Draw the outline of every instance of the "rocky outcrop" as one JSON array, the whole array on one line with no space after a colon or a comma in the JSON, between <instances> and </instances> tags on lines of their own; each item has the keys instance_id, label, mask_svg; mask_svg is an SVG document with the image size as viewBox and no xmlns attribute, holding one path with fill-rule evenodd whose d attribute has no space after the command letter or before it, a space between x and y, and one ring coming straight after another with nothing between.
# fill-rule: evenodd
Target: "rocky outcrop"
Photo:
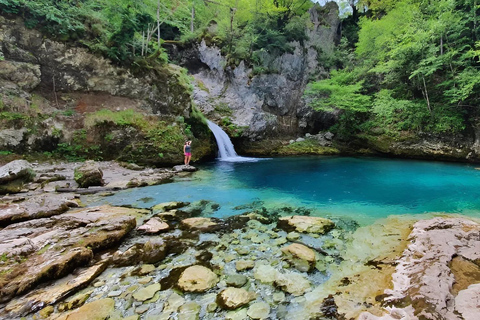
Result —
<instances>
[{"instance_id":1,"label":"rocky outcrop","mask_svg":"<svg viewBox=\"0 0 480 320\"><path fill-rule=\"evenodd\" d=\"M169 64L153 64L139 71L116 65L109 60L89 52L86 48L50 39L37 30L27 28L21 18L13 20L0 15L0 104L8 116L0 118L0 149L22 154L28 152L56 152L58 156L91 157L148 163L154 163L174 165L183 162L181 147L186 138L184 119L202 128L201 122L190 119L192 108L189 79L182 68ZM205 128L197 130L195 138L203 140L194 155L194 161L213 151ZM119 123L114 119L97 118L95 113L100 112L130 112L131 117ZM169 127L168 133L151 130L155 127L167 128L171 123L176 123L177 127ZM166 133L172 143L168 145L160 143ZM152 136L156 136L158 144L151 141Z\"/></svg>"},{"instance_id":2,"label":"rocky outcrop","mask_svg":"<svg viewBox=\"0 0 480 320\"><path fill-rule=\"evenodd\" d=\"M32 220L15 224L0 230L0 255L5 260L0 267L0 301L5 302L17 295L24 293L45 281L62 277L79 267L88 265L92 260L94 252L108 248L116 243L135 227L136 222L134 216L137 210L105 206L95 208L79 209L53 217Z\"/></svg>"},{"instance_id":3,"label":"rocky outcrop","mask_svg":"<svg viewBox=\"0 0 480 320\"><path fill-rule=\"evenodd\" d=\"M77 201L78 196L70 193L65 193L63 194L45 194L31 195L25 201L17 202L19 199L15 197L16 202L8 202L6 201L2 204L0 204L0 227L8 225L12 223L19 222L27 220L43 218L58 215L65 212L70 208L79 206Z\"/></svg>"},{"instance_id":4,"label":"rocky outcrop","mask_svg":"<svg viewBox=\"0 0 480 320\"><path fill-rule=\"evenodd\" d=\"M368 313L364 313L358 318L363 320L372 319L397 319L401 318L416 319L474 319L478 314L478 287L480 271L480 240L478 236L480 232L480 224L469 220L458 218L435 218L430 220L423 220L416 223L410 235L411 242L398 264L392 278L393 289L387 289L382 299L384 304L391 307L385 310L385 315L380 318Z\"/></svg>"},{"instance_id":5,"label":"rocky outcrop","mask_svg":"<svg viewBox=\"0 0 480 320\"><path fill-rule=\"evenodd\" d=\"M311 75L326 74L318 60L320 51L331 53L339 38L340 19L338 15L338 5L334 2L328 2L324 7L316 6L309 10L311 26L307 31L308 39L305 44L291 43L293 53L287 53L277 56L264 52L259 53L260 65L256 68L270 71L255 75L253 68L242 61L237 66L230 66L218 47L207 45L205 40L190 50L179 51L173 48L171 55L177 56L193 75L197 82L194 92L194 101L207 116L213 120L228 117L244 139L252 140L269 139L280 136L288 139L301 133L310 132L316 133L320 130L327 128L334 123L337 115L332 113L317 112L306 106L302 96Z\"/></svg>"},{"instance_id":6,"label":"rocky outcrop","mask_svg":"<svg viewBox=\"0 0 480 320\"><path fill-rule=\"evenodd\" d=\"M102 272L104 271L107 265L104 261L91 267L76 269L73 273L50 284L30 292L26 295L9 303L5 308L9 315L15 316L24 315L38 310L45 306L54 304L60 301L71 293L80 289L86 286Z\"/></svg>"}]
</instances>

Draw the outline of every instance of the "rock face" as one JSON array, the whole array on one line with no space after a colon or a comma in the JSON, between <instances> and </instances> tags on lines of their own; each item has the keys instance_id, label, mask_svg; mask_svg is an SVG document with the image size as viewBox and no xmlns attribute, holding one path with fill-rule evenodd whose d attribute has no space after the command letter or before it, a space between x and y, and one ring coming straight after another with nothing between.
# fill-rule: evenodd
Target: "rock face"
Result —
<instances>
[{"instance_id":1,"label":"rock face","mask_svg":"<svg viewBox=\"0 0 480 320\"><path fill-rule=\"evenodd\" d=\"M129 110L135 115L143 115L146 122L166 120L170 121L178 116L188 119L191 113L191 89L183 69L176 65L166 64L143 70L137 75L130 69L117 66L109 60L91 53L87 49L52 40L40 32L26 27L25 22L19 18L15 20L0 16L0 25L0 99L4 111L14 113L19 119L15 121L1 119L0 132L0 150L7 150L21 154L29 152L59 152L63 156L83 154L94 154L97 149L105 160L120 158L125 161L143 161L143 163L162 163L172 165L183 162L180 143L178 149L144 144L150 133L130 125L119 125L114 121L102 121L98 126L87 119L95 120L95 115L90 116L100 110L117 112ZM213 145L204 136L202 143L203 149L198 148L193 157L201 157L210 152ZM23 120L28 118L35 123L33 125ZM184 141L184 137L178 137L179 142ZM126 122L135 121L131 116ZM178 135L183 132L178 128Z\"/></svg>"},{"instance_id":2,"label":"rock face","mask_svg":"<svg viewBox=\"0 0 480 320\"><path fill-rule=\"evenodd\" d=\"M1 167L0 168L0 194L13 193L19 192L22 188L24 183L32 181L35 176L35 173L30 163L24 160L15 160Z\"/></svg>"},{"instance_id":3,"label":"rock face","mask_svg":"<svg viewBox=\"0 0 480 320\"><path fill-rule=\"evenodd\" d=\"M190 292L203 292L215 286L219 280L216 274L209 269L205 267L196 265L197 266L192 266L184 270L178 281L178 285L183 291Z\"/></svg>"},{"instance_id":4,"label":"rock face","mask_svg":"<svg viewBox=\"0 0 480 320\"><path fill-rule=\"evenodd\" d=\"M103 186L104 184L103 177L103 173L97 164L93 161L86 161L84 164L76 168L75 167L74 176L75 180L81 188L87 188L90 186Z\"/></svg>"},{"instance_id":5,"label":"rock face","mask_svg":"<svg viewBox=\"0 0 480 320\"><path fill-rule=\"evenodd\" d=\"M278 227L283 229L287 231L294 231L308 233L317 233L322 234L327 232L332 229L335 225L331 220L323 218L318 217L300 216L290 216L288 217L283 217L278 220Z\"/></svg>"},{"instance_id":6,"label":"rock face","mask_svg":"<svg viewBox=\"0 0 480 320\"><path fill-rule=\"evenodd\" d=\"M368 313L363 313L358 319L397 319L401 318L416 319L447 319L451 320L472 319L477 318L480 305L478 297L478 286L480 271L480 240L478 236L480 232L480 224L465 219L455 218L444 219L440 218L436 218L429 220L423 220L416 223L410 236L411 242L399 262L393 275L393 289L385 290L384 302L395 307L385 311L385 315L380 318Z\"/></svg>"},{"instance_id":7,"label":"rock face","mask_svg":"<svg viewBox=\"0 0 480 320\"><path fill-rule=\"evenodd\" d=\"M134 216L137 210L105 206L85 209L80 209L49 218L38 219L17 223L0 230L0 256L5 257L5 261L0 267L0 302L5 302L17 295L24 293L45 281L65 276L77 267L85 266L93 259L93 253L99 250L108 248L116 243L135 227L136 222ZM21 263L15 261L22 256Z\"/></svg>"},{"instance_id":8,"label":"rock face","mask_svg":"<svg viewBox=\"0 0 480 320\"><path fill-rule=\"evenodd\" d=\"M326 73L318 63L318 45L323 52L332 52L336 42L339 41L339 32L340 20L338 14L338 6L333 2L328 2L325 7L316 6L310 10L311 27L307 31L309 38L303 46L298 43L291 43L294 52L278 56L274 56L264 52L260 54L260 62L258 67L270 72L263 74L255 75L252 68L247 66L243 61L235 67L228 66L227 59L221 53L220 48L207 45L204 41L190 51L177 52L174 48L170 54L177 57L190 70L198 84L194 91L194 101L208 118L217 119L227 116L231 118L233 124L243 129L242 137L251 140L267 139L274 137L293 137L302 132L324 129L335 122L336 115L331 113L316 112L306 106L302 96L311 75Z\"/></svg>"}]
</instances>

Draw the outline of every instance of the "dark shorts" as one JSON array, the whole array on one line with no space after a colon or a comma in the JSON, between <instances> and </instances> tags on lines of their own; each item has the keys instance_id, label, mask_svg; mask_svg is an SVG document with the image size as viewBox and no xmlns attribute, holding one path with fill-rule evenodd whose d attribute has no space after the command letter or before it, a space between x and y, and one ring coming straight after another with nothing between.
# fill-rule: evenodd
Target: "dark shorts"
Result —
<instances>
[{"instance_id":1,"label":"dark shorts","mask_svg":"<svg viewBox=\"0 0 480 320\"><path fill-rule=\"evenodd\" d=\"M185 152L184 155L187 156L191 156L191 153L187 152Z\"/></svg>"}]
</instances>

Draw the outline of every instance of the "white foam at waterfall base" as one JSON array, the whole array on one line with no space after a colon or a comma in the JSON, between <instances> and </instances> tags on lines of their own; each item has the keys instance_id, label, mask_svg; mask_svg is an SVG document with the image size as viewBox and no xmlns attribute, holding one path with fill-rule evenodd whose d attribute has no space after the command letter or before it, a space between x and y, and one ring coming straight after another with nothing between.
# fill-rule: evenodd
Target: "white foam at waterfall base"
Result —
<instances>
[{"instance_id":1,"label":"white foam at waterfall base","mask_svg":"<svg viewBox=\"0 0 480 320\"><path fill-rule=\"evenodd\" d=\"M230 139L228 135L217 125L211 121L207 120L208 126L214 135L217 143L219 156L219 161L234 162L254 162L262 159L256 158L238 156Z\"/></svg>"}]
</instances>

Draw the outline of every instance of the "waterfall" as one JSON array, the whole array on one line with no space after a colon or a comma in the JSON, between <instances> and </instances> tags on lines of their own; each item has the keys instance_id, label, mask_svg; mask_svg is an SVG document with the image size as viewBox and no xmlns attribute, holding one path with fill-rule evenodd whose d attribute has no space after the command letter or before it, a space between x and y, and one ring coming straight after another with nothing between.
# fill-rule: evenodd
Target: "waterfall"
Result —
<instances>
[{"instance_id":1,"label":"waterfall","mask_svg":"<svg viewBox=\"0 0 480 320\"><path fill-rule=\"evenodd\" d=\"M211 121L207 120L208 126L214 135L217 143L219 156L219 160L224 161L233 162L237 162L256 161L260 159L245 157L238 156L230 139L228 135L217 125Z\"/></svg>"}]
</instances>

